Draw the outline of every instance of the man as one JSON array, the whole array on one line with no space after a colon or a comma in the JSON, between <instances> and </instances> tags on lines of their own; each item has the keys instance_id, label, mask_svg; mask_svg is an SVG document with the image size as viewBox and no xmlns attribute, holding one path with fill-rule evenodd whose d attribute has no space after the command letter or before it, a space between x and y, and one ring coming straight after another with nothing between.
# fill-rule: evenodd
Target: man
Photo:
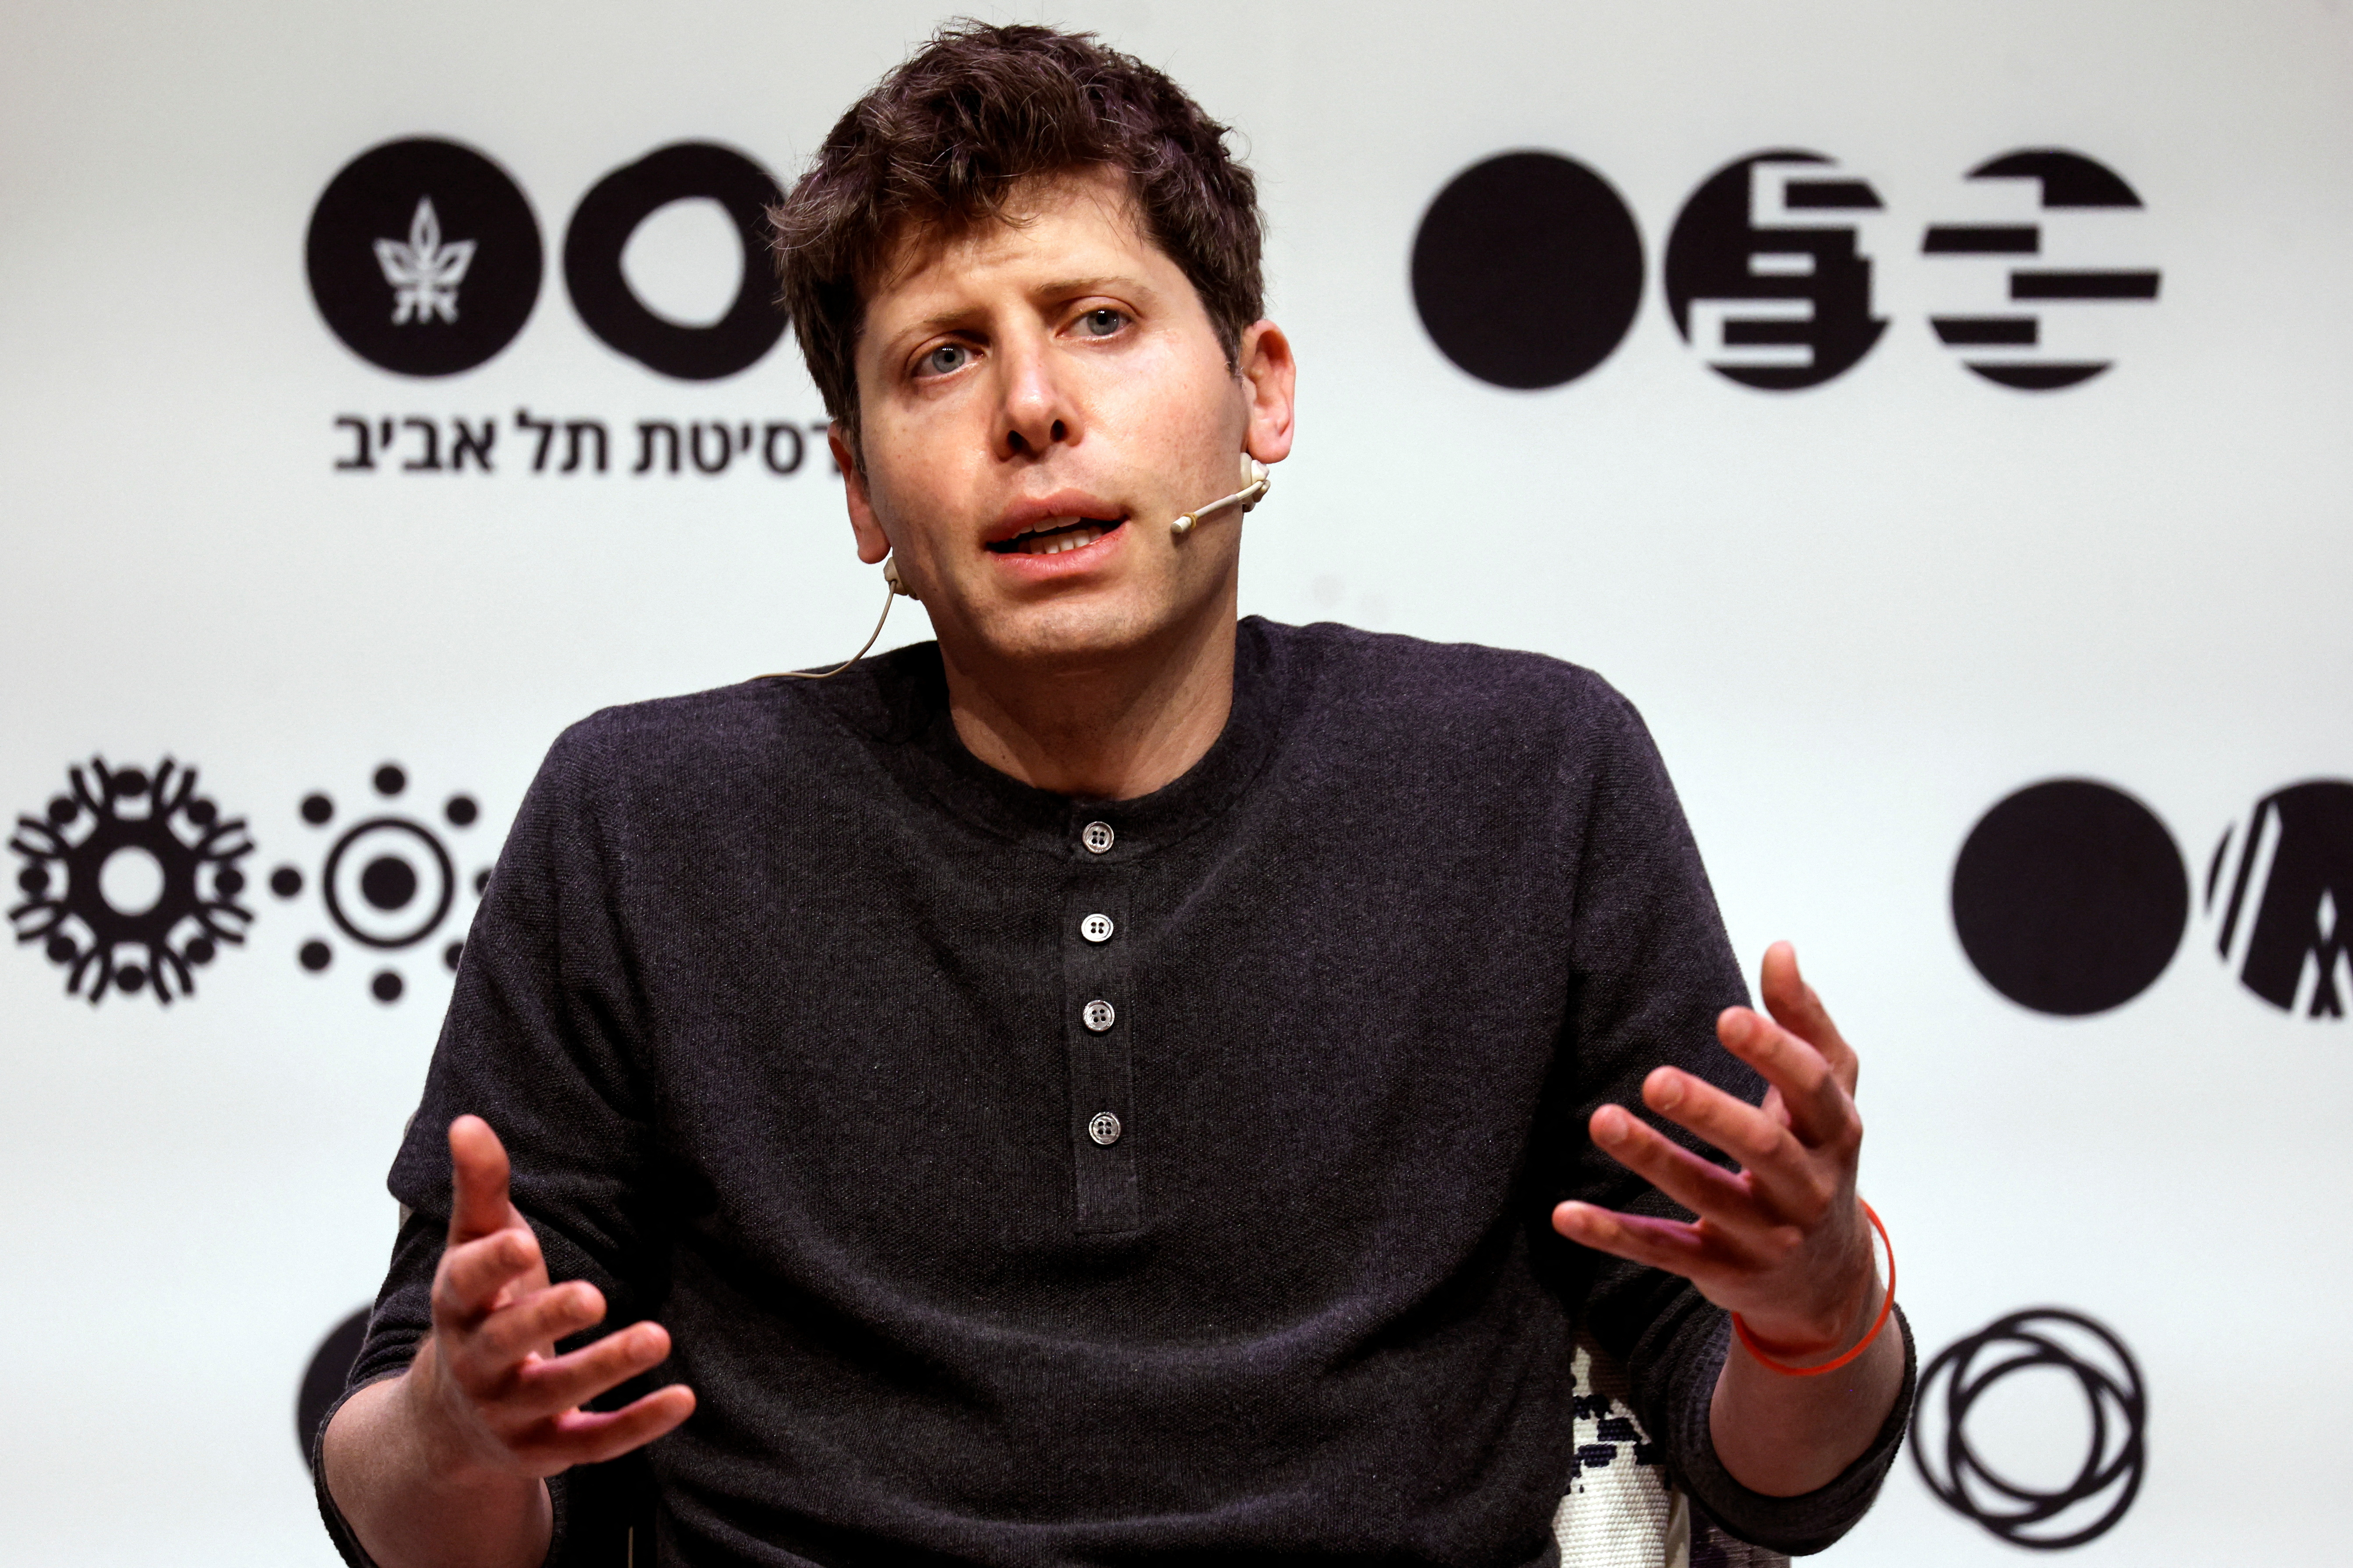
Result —
<instances>
[{"instance_id":1,"label":"man","mask_svg":"<svg viewBox=\"0 0 2353 1568\"><path fill-rule=\"evenodd\" d=\"M1255 192L1201 110L1156 71L1045 28L945 32L851 109L776 217L786 302L829 412L860 557L894 562L938 636L821 682L781 679L604 712L559 740L516 823L475 927L423 1102L390 1184L409 1210L349 1394L321 1440L322 1500L347 1555L392 1567L539 1563L565 1533L566 1470L643 1447L659 1491L659 1560L684 1563L1538 1563L1570 1465L1572 1331L1579 1320L1628 1365L1638 1411L1687 1489L1733 1532L1789 1550L1819 1549L1859 1517L1892 1458L1910 1395L1909 1337L1889 1331L1855 1181L1854 1061L1782 946L1766 958L1767 1018L1749 1011L1691 840L1640 721L1598 678L1550 658L1237 619L1238 511L1170 526L1292 448L1294 364L1283 333L1261 315Z\"/></svg>"}]
</instances>

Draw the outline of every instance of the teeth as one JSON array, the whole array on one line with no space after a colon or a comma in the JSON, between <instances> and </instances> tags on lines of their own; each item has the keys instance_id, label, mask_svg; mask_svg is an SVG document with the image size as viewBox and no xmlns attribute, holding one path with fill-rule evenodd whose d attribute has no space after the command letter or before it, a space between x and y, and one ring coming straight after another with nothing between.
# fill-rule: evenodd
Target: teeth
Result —
<instances>
[{"instance_id":1,"label":"teeth","mask_svg":"<svg viewBox=\"0 0 2353 1568\"><path fill-rule=\"evenodd\" d=\"M1085 547L1100 538L1103 531L1092 528L1082 528L1068 533L1027 536L1020 542L1021 552L1035 554L1054 554Z\"/></svg>"}]
</instances>

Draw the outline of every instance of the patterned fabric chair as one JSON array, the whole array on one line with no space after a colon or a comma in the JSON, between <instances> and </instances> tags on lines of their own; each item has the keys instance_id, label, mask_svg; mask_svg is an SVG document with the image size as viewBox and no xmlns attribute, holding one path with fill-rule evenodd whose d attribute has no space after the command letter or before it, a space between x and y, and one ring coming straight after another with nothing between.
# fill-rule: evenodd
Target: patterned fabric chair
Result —
<instances>
[{"instance_id":1,"label":"patterned fabric chair","mask_svg":"<svg viewBox=\"0 0 2353 1568\"><path fill-rule=\"evenodd\" d=\"M1630 1406L1628 1384L1613 1361L1580 1336L1575 1358L1574 1452L1569 1484L1554 1516L1554 1532L1562 1568L1788 1568L1788 1557L1725 1535L1700 1514L1668 1478L1659 1455Z\"/></svg>"}]
</instances>

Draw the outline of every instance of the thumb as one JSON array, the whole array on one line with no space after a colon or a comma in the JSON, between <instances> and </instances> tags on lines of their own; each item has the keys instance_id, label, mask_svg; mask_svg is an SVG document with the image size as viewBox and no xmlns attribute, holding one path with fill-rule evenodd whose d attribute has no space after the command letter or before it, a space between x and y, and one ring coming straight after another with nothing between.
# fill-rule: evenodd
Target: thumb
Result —
<instances>
[{"instance_id":1,"label":"thumb","mask_svg":"<svg viewBox=\"0 0 2353 1568\"><path fill-rule=\"evenodd\" d=\"M451 1124L448 1136L451 1155L453 1193L448 1244L453 1247L494 1233L510 1224L509 1180L511 1164L501 1142L485 1120L470 1114L459 1117Z\"/></svg>"}]
</instances>

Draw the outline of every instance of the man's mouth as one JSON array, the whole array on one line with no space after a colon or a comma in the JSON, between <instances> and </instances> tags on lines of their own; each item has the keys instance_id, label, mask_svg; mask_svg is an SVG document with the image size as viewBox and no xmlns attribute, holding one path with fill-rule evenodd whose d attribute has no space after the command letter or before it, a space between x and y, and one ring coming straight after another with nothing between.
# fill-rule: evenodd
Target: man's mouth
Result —
<instances>
[{"instance_id":1,"label":"man's mouth","mask_svg":"<svg viewBox=\"0 0 2353 1568\"><path fill-rule=\"evenodd\" d=\"M1052 518L1012 538L988 543L986 548L997 553L1053 554L1083 548L1123 526L1124 519L1099 519L1079 518L1067 521Z\"/></svg>"}]
</instances>

